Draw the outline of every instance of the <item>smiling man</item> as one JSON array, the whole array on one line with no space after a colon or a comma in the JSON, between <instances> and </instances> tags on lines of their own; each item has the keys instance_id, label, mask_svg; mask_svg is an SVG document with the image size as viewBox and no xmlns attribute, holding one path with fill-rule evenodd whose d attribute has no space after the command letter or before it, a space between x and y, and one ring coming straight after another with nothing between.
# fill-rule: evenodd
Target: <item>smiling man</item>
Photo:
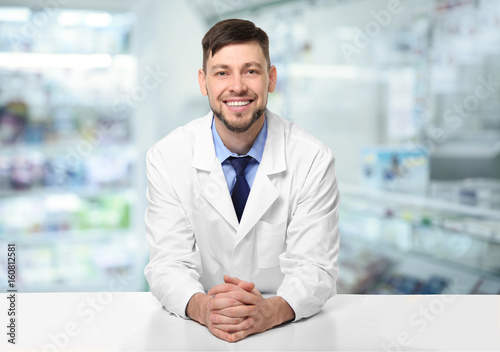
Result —
<instances>
[{"instance_id":1,"label":"smiling man","mask_svg":"<svg viewBox=\"0 0 500 352\"><path fill-rule=\"evenodd\" d=\"M150 149L147 156L148 188L147 195L149 203L146 215L146 235L151 248L150 261L144 270L152 292L170 313L195 320L207 327L212 334L223 340L234 342L289 321L296 321L319 312L327 300L335 294L338 271L337 260L339 248L338 219L339 196L334 167L334 157L327 147L292 123L272 113L266 108L268 96L276 88L277 70L270 62L268 35L249 21L233 19L222 21L213 26L202 39L203 67L197 74L202 95L208 96L211 112L205 116L175 130Z\"/></svg>"}]
</instances>

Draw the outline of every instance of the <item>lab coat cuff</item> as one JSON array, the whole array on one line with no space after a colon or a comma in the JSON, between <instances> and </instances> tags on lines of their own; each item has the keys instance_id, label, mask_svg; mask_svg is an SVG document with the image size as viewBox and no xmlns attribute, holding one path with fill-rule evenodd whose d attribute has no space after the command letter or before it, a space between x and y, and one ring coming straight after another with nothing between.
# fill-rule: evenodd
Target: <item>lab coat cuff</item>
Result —
<instances>
[{"instance_id":1,"label":"lab coat cuff","mask_svg":"<svg viewBox=\"0 0 500 352\"><path fill-rule=\"evenodd\" d=\"M204 293L203 288L200 283L200 287L193 287L181 293L175 298L170 297L167 303L167 296L163 297L161 302L165 309L172 315L188 320L190 320L186 313L187 306L190 300L194 294L199 293Z\"/></svg>"}]
</instances>

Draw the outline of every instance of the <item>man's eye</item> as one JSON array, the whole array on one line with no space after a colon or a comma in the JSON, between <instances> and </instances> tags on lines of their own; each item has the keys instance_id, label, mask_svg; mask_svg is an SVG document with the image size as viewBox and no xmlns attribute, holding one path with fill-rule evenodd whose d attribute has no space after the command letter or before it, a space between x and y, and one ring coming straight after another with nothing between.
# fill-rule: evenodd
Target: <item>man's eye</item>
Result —
<instances>
[{"instance_id":1,"label":"man's eye","mask_svg":"<svg viewBox=\"0 0 500 352\"><path fill-rule=\"evenodd\" d=\"M218 72L217 71L216 76L224 76L227 74L224 72Z\"/></svg>"},{"instance_id":2,"label":"man's eye","mask_svg":"<svg viewBox=\"0 0 500 352\"><path fill-rule=\"evenodd\" d=\"M255 70L251 69L252 70L248 70L249 75L250 74L254 74L257 73Z\"/></svg>"}]
</instances>

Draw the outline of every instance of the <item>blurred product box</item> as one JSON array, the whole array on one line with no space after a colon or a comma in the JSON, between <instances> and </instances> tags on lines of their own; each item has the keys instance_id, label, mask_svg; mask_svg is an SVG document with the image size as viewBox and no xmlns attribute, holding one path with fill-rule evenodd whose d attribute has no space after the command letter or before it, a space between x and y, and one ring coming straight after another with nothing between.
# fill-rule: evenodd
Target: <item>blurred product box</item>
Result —
<instances>
[{"instance_id":1,"label":"blurred product box","mask_svg":"<svg viewBox=\"0 0 500 352\"><path fill-rule=\"evenodd\" d=\"M361 185L370 188L380 189L412 194L425 195L429 184L429 160L428 153L422 149L417 149L389 147L384 146L380 147L364 147L361 152Z\"/></svg>"}]
</instances>

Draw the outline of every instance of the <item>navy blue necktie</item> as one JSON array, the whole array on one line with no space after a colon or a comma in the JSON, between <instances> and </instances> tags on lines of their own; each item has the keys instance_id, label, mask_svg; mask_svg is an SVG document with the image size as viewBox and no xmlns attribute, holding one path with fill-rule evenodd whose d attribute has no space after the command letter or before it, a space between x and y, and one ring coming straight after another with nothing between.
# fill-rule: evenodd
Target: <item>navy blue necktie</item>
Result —
<instances>
[{"instance_id":1,"label":"navy blue necktie","mask_svg":"<svg viewBox=\"0 0 500 352\"><path fill-rule=\"evenodd\" d=\"M240 222L246 203L250 190L248 183L245 177L245 170L252 157L248 156L239 158L233 157L229 157L229 161L230 161L236 173L236 181L234 185L233 191L231 196L237 217L239 222Z\"/></svg>"}]
</instances>

